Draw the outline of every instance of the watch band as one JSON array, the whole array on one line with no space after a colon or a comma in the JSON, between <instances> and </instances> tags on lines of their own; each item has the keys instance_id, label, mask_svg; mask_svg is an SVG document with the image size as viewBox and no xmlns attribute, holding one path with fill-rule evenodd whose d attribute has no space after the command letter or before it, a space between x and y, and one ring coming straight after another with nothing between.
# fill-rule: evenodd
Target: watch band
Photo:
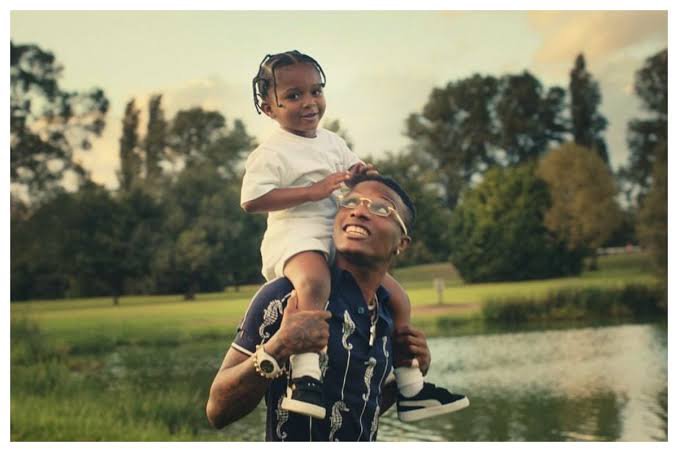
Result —
<instances>
[{"instance_id":1,"label":"watch band","mask_svg":"<svg viewBox=\"0 0 678 452\"><path fill-rule=\"evenodd\" d=\"M256 372L261 376L268 379L275 379L285 372L279 365L276 359L265 351L263 345L257 345L255 353L253 355L253 362Z\"/></svg>"}]
</instances>

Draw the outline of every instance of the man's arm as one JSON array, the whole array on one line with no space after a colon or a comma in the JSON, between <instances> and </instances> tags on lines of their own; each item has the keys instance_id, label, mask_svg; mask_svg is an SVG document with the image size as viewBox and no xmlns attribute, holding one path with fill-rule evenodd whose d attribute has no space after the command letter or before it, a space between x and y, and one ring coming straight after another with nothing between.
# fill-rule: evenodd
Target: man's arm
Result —
<instances>
[{"instance_id":1,"label":"man's arm","mask_svg":"<svg viewBox=\"0 0 678 452\"><path fill-rule=\"evenodd\" d=\"M210 424L219 429L243 417L252 411L258 404L267 390L270 381L256 373L253 363L253 357L245 354L234 349L230 348L227 352L220 369L213 382L210 390L210 394L206 409L207 416Z\"/></svg>"},{"instance_id":2,"label":"man's arm","mask_svg":"<svg viewBox=\"0 0 678 452\"><path fill-rule=\"evenodd\" d=\"M222 364L212 384L206 408L206 412L209 422L215 427L219 429L249 414L261 400L271 381L260 376L254 368L253 362L254 358L232 348L227 352ZM279 329L264 346L266 352L280 363L287 361L290 355L305 352L318 352L326 346L329 336L329 326L326 320L332 316L328 311L298 311L296 293L289 298Z\"/></svg>"}]
</instances>

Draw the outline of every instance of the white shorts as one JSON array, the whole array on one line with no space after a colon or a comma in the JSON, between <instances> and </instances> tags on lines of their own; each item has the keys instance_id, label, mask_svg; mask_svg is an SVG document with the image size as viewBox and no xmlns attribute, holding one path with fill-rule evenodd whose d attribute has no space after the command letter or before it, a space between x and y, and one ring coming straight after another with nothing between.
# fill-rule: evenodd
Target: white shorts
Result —
<instances>
[{"instance_id":1,"label":"white shorts","mask_svg":"<svg viewBox=\"0 0 678 452\"><path fill-rule=\"evenodd\" d=\"M262 273L267 281L283 276L283 270L286 263L291 257L302 252L311 251L317 251L322 253L330 264L334 258L334 246L332 238L332 228L325 225L315 225L305 222L294 224L287 224L287 227L268 228L261 245L262 265Z\"/></svg>"}]
</instances>

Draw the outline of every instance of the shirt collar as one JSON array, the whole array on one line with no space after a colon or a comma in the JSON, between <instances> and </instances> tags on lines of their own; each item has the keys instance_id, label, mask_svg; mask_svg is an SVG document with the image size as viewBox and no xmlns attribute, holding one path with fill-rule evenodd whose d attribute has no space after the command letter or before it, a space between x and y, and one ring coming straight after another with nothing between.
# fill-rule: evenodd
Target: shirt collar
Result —
<instances>
[{"instance_id":1,"label":"shirt collar","mask_svg":"<svg viewBox=\"0 0 678 452\"><path fill-rule=\"evenodd\" d=\"M336 296L335 290L341 290L342 292L347 290L356 292L355 296L360 297L360 301L364 302L362 292L360 289L351 272L340 268L335 265L331 267L331 288L332 293L330 297ZM376 294L379 302L378 307L379 315L381 318L384 314L384 307L390 297L389 292L384 287L380 285L377 290Z\"/></svg>"}]
</instances>

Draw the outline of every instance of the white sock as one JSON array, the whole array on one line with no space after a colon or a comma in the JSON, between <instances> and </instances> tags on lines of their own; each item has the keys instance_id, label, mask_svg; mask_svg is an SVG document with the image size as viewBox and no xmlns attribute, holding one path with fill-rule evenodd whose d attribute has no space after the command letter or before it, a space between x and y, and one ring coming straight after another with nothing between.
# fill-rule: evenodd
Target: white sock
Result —
<instances>
[{"instance_id":1,"label":"white sock","mask_svg":"<svg viewBox=\"0 0 678 452\"><path fill-rule=\"evenodd\" d=\"M316 353L302 353L290 356L290 363L292 371L292 378L294 379L306 376L309 376L319 380L321 379L321 374L319 362L319 355Z\"/></svg>"},{"instance_id":2,"label":"white sock","mask_svg":"<svg viewBox=\"0 0 678 452\"><path fill-rule=\"evenodd\" d=\"M424 384L424 378L422 373L418 366L418 364L415 359L412 367L399 367L394 369L397 387L400 393L405 397L411 397L420 392Z\"/></svg>"}]
</instances>

